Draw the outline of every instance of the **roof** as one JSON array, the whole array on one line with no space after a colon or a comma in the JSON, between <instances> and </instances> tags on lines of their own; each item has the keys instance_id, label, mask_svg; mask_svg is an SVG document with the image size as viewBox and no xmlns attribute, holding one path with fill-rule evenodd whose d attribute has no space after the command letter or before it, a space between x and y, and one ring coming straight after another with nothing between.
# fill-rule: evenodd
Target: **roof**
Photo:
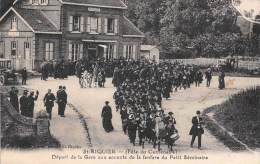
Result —
<instances>
[{"instance_id":1,"label":"roof","mask_svg":"<svg viewBox=\"0 0 260 164\"><path fill-rule=\"evenodd\" d=\"M86 6L93 7L110 8L127 9L127 6L120 0L59 0L62 4L75 5ZM14 5L19 1L21 0L15 0L13 4Z\"/></svg>"},{"instance_id":2,"label":"roof","mask_svg":"<svg viewBox=\"0 0 260 164\"><path fill-rule=\"evenodd\" d=\"M153 45L141 45L141 51L149 51L155 48L157 48L157 46Z\"/></svg>"},{"instance_id":3,"label":"roof","mask_svg":"<svg viewBox=\"0 0 260 164\"><path fill-rule=\"evenodd\" d=\"M120 0L61 0L59 1L63 4L79 5L83 5L95 7L113 8L118 8L125 9L128 7Z\"/></svg>"},{"instance_id":4,"label":"roof","mask_svg":"<svg viewBox=\"0 0 260 164\"><path fill-rule=\"evenodd\" d=\"M124 17L123 22L123 37L144 37L144 33L139 30L129 19L124 16L123 19Z\"/></svg>"},{"instance_id":5,"label":"roof","mask_svg":"<svg viewBox=\"0 0 260 164\"><path fill-rule=\"evenodd\" d=\"M59 31L51 21L39 10L33 9L15 8L11 7L0 19L1 22L5 16L8 15L9 12L12 11L21 18L24 22L33 32L38 33L60 33Z\"/></svg>"}]
</instances>

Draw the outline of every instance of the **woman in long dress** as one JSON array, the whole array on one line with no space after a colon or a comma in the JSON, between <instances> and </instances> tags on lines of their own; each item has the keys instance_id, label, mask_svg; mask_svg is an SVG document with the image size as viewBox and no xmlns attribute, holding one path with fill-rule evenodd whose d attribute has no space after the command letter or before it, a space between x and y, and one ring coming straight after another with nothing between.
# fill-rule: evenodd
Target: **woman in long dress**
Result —
<instances>
[{"instance_id":1,"label":"woman in long dress","mask_svg":"<svg viewBox=\"0 0 260 164\"><path fill-rule=\"evenodd\" d=\"M112 110L110 106L108 104L110 103L107 101L106 100L105 105L102 110L102 115L101 113L103 127L107 133L108 133L114 130L111 119L112 119Z\"/></svg>"}]
</instances>

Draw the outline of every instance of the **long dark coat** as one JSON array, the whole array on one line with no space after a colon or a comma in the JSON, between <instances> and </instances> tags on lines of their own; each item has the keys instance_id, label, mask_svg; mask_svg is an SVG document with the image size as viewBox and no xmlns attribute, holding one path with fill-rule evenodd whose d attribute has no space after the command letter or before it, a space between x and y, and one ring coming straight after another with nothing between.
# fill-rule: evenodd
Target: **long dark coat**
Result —
<instances>
[{"instance_id":1,"label":"long dark coat","mask_svg":"<svg viewBox=\"0 0 260 164\"><path fill-rule=\"evenodd\" d=\"M28 106L28 97L27 96L23 96L21 97L20 98L20 107L21 115L28 117L29 117Z\"/></svg>"},{"instance_id":2,"label":"long dark coat","mask_svg":"<svg viewBox=\"0 0 260 164\"><path fill-rule=\"evenodd\" d=\"M25 79L26 81L27 77L27 70L25 69L24 68L21 72L22 79Z\"/></svg>"},{"instance_id":3,"label":"long dark coat","mask_svg":"<svg viewBox=\"0 0 260 164\"><path fill-rule=\"evenodd\" d=\"M17 112L19 113L19 103L18 96L14 91L10 91L12 92L9 92L10 100L11 103Z\"/></svg>"},{"instance_id":4,"label":"long dark coat","mask_svg":"<svg viewBox=\"0 0 260 164\"><path fill-rule=\"evenodd\" d=\"M199 118L200 122L199 124L197 117L198 116L194 116L192 119L192 124L193 124L190 130L189 135L195 135L197 136L201 134L204 134L204 130L202 126L203 123L204 125L204 123L201 117Z\"/></svg>"},{"instance_id":5,"label":"long dark coat","mask_svg":"<svg viewBox=\"0 0 260 164\"><path fill-rule=\"evenodd\" d=\"M105 106L103 107L101 116L102 118L103 128L104 128L106 132L110 132L114 130L112 129L114 129L111 121L112 117L112 111L111 107L107 105L108 106Z\"/></svg>"}]
</instances>

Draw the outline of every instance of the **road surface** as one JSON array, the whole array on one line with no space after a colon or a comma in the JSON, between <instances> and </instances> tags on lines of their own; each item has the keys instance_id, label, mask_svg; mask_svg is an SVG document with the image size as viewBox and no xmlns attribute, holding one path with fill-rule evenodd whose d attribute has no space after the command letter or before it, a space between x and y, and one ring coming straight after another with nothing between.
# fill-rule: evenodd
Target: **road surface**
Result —
<instances>
[{"instance_id":1,"label":"road surface","mask_svg":"<svg viewBox=\"0 0 260 164\"><path fill-rule=\"evenodd\" d=\"M59 85L63 85L67 87L68 101L74 105L85 118L87 122L92 145L96 148L119 148L117 149L133 148L133 146L129 143L128 138L122 131L120 114L116 112L114 102L112 97L115 90L111 84L111 79L107 79L106 88L89 88L83 89L79 87L78 80L74 77L70 77L66 80L55 80L51 78L47 81L42 81L39 79L33 79L28 81L28 87L40 91L40 96L37 103L38 107L35 112L42 109L42 96L46 93L48 88L52 89L56 93ZM202 110L213 105L219 104L229 98L229 96L251 86L260 85L260 78L227 77L226 78L226 90L218 90L217 85L218 82L217 77L214 77L210 88L205 87L205 81L198 89L193 85L188 89L172 93L170 100L163 100L163 108L165 108L166 112L172 111L174 114L177 122L176 126L180 134L180 138L176 143L175 149L179 151L197 151L197 148L189 148L191 136L188 135L191 125L191 119L197 110ZM87 147L86 135L76 114L71 108L66 109L66 118L60 118L57 114L57 104L54 110L53 119L51 122L51 132L57 139L61 141L62 145L72 145L76 146ZM223 151L227 152L231 151L206 130L202 138L202 151L209 152ZM101 110L106 100L108 100L113 109L113 125L115 129L113 133L106 133L102 127L101 114ZM152 144L146 144L145 148L152 148ZM141 149L138 145L135 149ZM162 149L167 149L165 145Z\"/></svg>"}]
</instances>

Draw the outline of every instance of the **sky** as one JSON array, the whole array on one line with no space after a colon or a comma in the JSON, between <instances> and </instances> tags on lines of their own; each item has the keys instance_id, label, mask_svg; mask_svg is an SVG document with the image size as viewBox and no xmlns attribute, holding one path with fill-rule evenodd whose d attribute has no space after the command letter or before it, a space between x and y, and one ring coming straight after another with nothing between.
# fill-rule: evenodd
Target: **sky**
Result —
<instances>
[{"instance_id":1,"label":"sky","mask_svg":"<svg viewBox=\"0 0 260 164\"><path fill-rule=\"evenodd\" d=\"M237 7L242 11L247 11L249 12L253 9L254 10L253 15L254 18L255 16L260 14L260 0L240 0L241 2L242 3L238 6Z\"/></svg>"}]
</instances>

